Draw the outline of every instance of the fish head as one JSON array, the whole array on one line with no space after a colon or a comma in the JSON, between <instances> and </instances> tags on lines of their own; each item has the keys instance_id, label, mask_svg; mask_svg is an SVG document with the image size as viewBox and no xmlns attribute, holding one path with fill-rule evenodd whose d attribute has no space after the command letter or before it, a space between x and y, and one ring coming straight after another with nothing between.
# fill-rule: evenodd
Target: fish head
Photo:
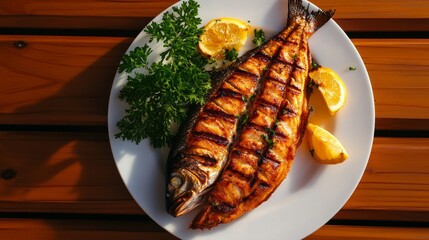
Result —
<instances>
[{"instance_id":1,"label":"fish head","mask_svg":"<svg viewBox=\"0 0 429 240\"><path fill-rule=\"evenodd\" d=\"M193 173L186 168L182 168L172 172L167 180L166 204L168 213L176 217L184 214L190 211L202 203L204 194L202 194L201 189L202 187L200 183L201 179L200 179Z\"/></svg>"}]
</instances>

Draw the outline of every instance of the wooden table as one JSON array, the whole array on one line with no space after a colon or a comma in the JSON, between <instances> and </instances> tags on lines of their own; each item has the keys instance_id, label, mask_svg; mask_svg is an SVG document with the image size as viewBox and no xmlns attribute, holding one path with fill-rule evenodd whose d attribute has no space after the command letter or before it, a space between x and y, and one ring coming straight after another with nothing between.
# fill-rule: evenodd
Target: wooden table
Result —
<instances>
[{"instance_id":1,"label":"wooden table","mask_svg":"<svg viewBox=\"0 0 429 240\"><path fill-rule=\"evenodd\" d=\"M111 86L119 61L133 39L151 19L175 1L171 0L153 1L147 0L119 1L97 0L0 0L0 239L176 239L145 215L129 194L119 175L112 157L107 136L107 104ZM351 38L366 63L372 83L376 104L376 127L374 145L366 171L358 187L346 205L324 226L307 238L310 239L429 239L429 0L406 0L313 0L315 4L324 9L337 8L335 19Z\"/></svg>"}]
</instances>

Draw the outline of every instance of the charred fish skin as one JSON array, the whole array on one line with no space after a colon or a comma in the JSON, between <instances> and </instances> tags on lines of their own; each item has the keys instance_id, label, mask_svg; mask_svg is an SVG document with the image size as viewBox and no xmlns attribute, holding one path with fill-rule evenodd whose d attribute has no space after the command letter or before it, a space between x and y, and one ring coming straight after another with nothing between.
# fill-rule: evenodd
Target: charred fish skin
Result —
<instances>
[{"instance_id":1,"label":"charred fish skin","mask_svg":"<svg viewBox=\"0 0 429 240\"><path fill-rule=\"evenodd\" d=\"M188 212L200 205L203 200L204 195L215 181L225 165L231 145L236 136L240 119L248 110L251 105L249 101L259 87L260 81L272 59L274 53L278 51L281 45L277 40L272 40L242 57L215 81L217 83L207 100L205 105L197 107L187 121L180 127L175 146L171 150L167 161L166 182L166 206L168 213L174 216L179 216Z\"/></svg>"},{"instance_id":2,"label":"charred fish skin","mask_svg":"<svg viewBox=\"0 0 429 240\"><path fill-rule=\"evenodd\" d=\"M289 20L288 25L292 30L282 32L277 38L283 39L282 47L267 72L266 78L253 107L250 117L237 141L233 146L229 156L229 161L214 188L209 194L207 202L189 227L193 229L209 229L222 223L226 223L236 219L266 201L287 175L294 159L295 152L301 141L308 115L308 109L307 105L309 94L306 93L310 56L308 45L308 40L311 35L315 31L332 17L333 11L325 12L321 11L309 13L300 0L289 0Z\"/></svg>"}]
</instances>

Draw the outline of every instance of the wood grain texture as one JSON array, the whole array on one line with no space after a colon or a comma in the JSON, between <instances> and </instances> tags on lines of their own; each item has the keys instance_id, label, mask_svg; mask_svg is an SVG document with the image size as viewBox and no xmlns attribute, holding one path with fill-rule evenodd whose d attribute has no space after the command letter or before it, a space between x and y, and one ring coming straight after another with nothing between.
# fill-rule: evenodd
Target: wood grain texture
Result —
<instances>
[{"instance_id":1,"label":"wood grain texture","mask_svg":"<svg viewBox=\"0 0 429 240\"><path fill-rule=\"evenodd\" d=\"M348 209L370 209L385 210L427 212L427 217L426 221L429 221L429 175L427 171L429 168L429 139L425 138L418 139L404 138L376 138L373 147L369 163L358 187L350 199L343 208Z\"/></svg>"},{"instance_id":2,"label":"wood grain texture","mask_svg":"<svg viewBox=\"0 0 429 240\"><path fill-rule=\"evenodd\" d=\"M120 240L125 239L134 240L132 239L170 240L177 239L150 220L141 222L124 220L120 221L114 220L86 220L82 219L74 220L50 219L0 219L0 233L3 238L10 240L27 239L31 236L31 239L39 239L50 240L59 239L63 240L76 239L103 239ZM429 229L425 228L399 227L359 226L353 226L325 225L305 239L310 240L328 240L357 239L402 240L427 240L429 235Z\"/></svg>"},{"instance_id":3,"label":"wood grain texture","mask_svg":"<svg viewBox=\"0 0 429 240\"><path fill-rule=\"evenodd\" d=\"M2 77L0 81L0 124L33 124L68 125L107 125L107 105L111 86L116 70L121 58L133 39L118 37L74 37L52 36L12 36L2 35L0 39L0 73ZM420 124L405 124L419 129L428 130L429 108L429 77L429 39L354 39L353 41L362 56L370 75L376 102L376 118L382 119L423 120ZM26 48L19 49L13 46L14 41L24 41L29 44ZM391 124L387 127L393 129L402 128L403 124Z\"/></svg>"},{"instance_id":4,"label":"wood grain texture","mask_svg":"<svg viewBox=\"0 0 429 240\"><path fill-rule=\"evenodd\" d=\"M121 0L117 1L99 0L60 0L56 1L36 0L17 0L13 1L0 1L0 15L39 15L80 16L155 16L172 4L178 2L174 0L164 0L160 1L148 0ZM338 0L334 2L329 0L314 0L313 3L323 9L337 9L336 17L349 19L356 18L362 19L369 18L395 18L400 19L405 18L409 19L418 18L429 18L429 3L425 0L417 0L410 4L406 1L400 0L381 0L377 1L365 0L356 1Z\"/></svg>"},{"instance_id":5,"label":"wood grain texture","mask_svg":"<svg viewBox=\"0 0 429 240\"><path fill-rule=\"evenodd\" d=\"M69 240L82 239L103 240L107 239L114 240L140 240L144 239L159 240L173 240L177 238L164 230L154 222L149 219L145 221L121 220L96 220L76 219L72 220L64 219L0 219L0 234L2 239L15 240L33 239L54 240Z\"/></svg>"},{"instance_id":6,"label":"wood grain texture","mask_svg":"<svg viewBox=\"0 0 429 240\"><path fill-rule=\"evenodd\" d=\"M108 98L117 67L121 58L131 42L131 38L101 37L64 37L42 36L0 36L0 73L2 77L0 81L0 124L31 124L72 125L104 125L108 122L106 117ZM20 49L13 46L16 41L24 41L28 46Z\"/></svg>"},{"instance_id":7,"label":"wood grain texture","mask_svg":"<svg viewBox=\"0 0 429 240\"><path fill-rule=\"evenodd\" d=\"M5 171L11 170L15 172L16 176L8 180L0 179L0 211L17 212L21 211L50 212L103 213L143 214L128 192L120 177L112 157L107 135L103 133L67 133L55 132L51 133L35 132L31 133L21 132L0 132L0 159L0 172L3 176Z\"/></svg>"},{"instance_id":8,"label":"wood grain texture","mask_svg":"<svg viewBox=\"0 0 429 240\"><path fill-rule=\"evenodd\" d=\"M7 28L21 27L26 28L53 28L58 27L58 23L65 23L66 28L126 29L140 30L143 26L137 22L146 22L160 13L166 8L177 1L173 0L154 1L150 0L115 1L101 0L80 0L76 1L70 0L51 1L37 0L25 0L7 1L0 1L0 27ZM341 0L337 1L323 0L314 0L313 3L323 9L336 9L336 14L334 18L346 31L423 31L428 30L429 18L429 3L425 0L417 0L410 4L406 1L400 0L385 0L373 1L369 0L355 1ZM80 17L84 17L89 24L85 24ZM29 21L21 21L24 17ZM119 26L117 22L123 23Z\"/></svg>"},{"instance_id":9,"label":"wood grain texture","mask_svg":"<svg viewBox=\"0 0 429 240\"><path fill-rule=\"evenodd\" d=\"M2 0L0 3L0 15L31 15L54 16L94 16L127 17L132 16L137 17L146 16L153 17L157 15L169 6L177 2L176 0L120 0L116 1L102 0L59 0L55 1L37 0L26 0L6 1Z\"/></svg>"},{"instance_id":10,"label":"wood grain texture","mask_svg":"<svg viewBox=\"0 0 429 240\"><path fill-rule=\"evenodd\" d=\"M143 214L133 201L121 180L111 155L107 138L101 134L79 133L51 133L35 132L30 135L25 133L15 132L0 132L0 138L1 146L0 155L3 160L0 164L0 173L10 168L16 172L16 177L9 180L0 179L0 209L5 212L40 212L59 213L63 212L86 213L100 213ZM429 221L429 175L425 172L429 167L429 139L387 138L376 138L370 160L362 180L355 192L345 206L343 210L367 210L366 214L364 219L375 219L370 215L380 212L386 212L386 218L392 220L388 213L398 211L422 213L418 221ZM404 218L409 219L409 215L403 214Z\"/></svg>"},{"instance_id":11,"label":"wood grain texture","mask_svg":"<svg viewBox=\"0 0 429 240\"><path fill-rule=\"evenodd\" d=\"M351 240L370 239L385 240L425 240L429 239L429 228L417 228L395 227L387 227L365 226L345 226L325 225L310 236L305 239L310 240L340 240L344 239Z\"/></svg>"},{"instance_id":12,"label":"wood grain texture","mask_svg":"<svg viewBox=\"0 0 429 240\"><path fill-rule=\"evenodd\" d=\"M414 119L429 119L429 77L429 39L354 39L353 41L362 57L366 65L372 84L376 106L376 114L377 118Z\"/></svg>"}]
</instances>

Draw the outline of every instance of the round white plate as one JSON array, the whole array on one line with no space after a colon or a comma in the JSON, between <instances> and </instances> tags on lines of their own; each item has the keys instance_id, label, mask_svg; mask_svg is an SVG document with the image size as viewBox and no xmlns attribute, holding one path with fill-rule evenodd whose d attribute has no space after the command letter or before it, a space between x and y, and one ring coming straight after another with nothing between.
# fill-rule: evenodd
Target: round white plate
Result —
<instances>
[{"instance_id":1,"label":"round white plate","mask_svg":"<svg viewBox=\"0 0 429 240\"><path fill-rule=\"evenodd\" d=\"M124 115L126 106L118 97L120 90L126 82L126 75L116 74L111 91L108 113L108 129L113 156L124 182L134 199L149 216L167 231L182 239L301 239L309 235L323 225L337 213L346 202L357 186L366 167L373 141L374 125L374 100L370 80L363 62L355 47L339 26L331 20L312 36L309 43L312 54L319 64L334 69L344 81L348 92L346 105L334 116L329 116L320 95L316 89L310 103L315 109L310 118L310 122L318 124L330 131L343 143L350 156L346 162L338 165L322 165L315 162L310 155L306 141L300 146L290 173L282 184L269 199L257 208L232 223L222 225L210 230L189 230L188 226L196 212L177 218L168 215L165 209L165 182L164 177L166 157L168 149L154 150L146 140L139 145L113 137L118 131L116 124ZM199 13L203 25L213 18L226 17L233 17L248 21L256 28L261 28L265 31L267 39L283 28L287 19L287 0L215 0L199 0L200 6ZM148 36L142 31L131 45L128 51L147 42ZM357 69L351 72L348 66L353 66ZM160 21L162 13L153 20ZM248 43L252 40L253 36L249 36Z\"/></svg>"}]
</instances>

